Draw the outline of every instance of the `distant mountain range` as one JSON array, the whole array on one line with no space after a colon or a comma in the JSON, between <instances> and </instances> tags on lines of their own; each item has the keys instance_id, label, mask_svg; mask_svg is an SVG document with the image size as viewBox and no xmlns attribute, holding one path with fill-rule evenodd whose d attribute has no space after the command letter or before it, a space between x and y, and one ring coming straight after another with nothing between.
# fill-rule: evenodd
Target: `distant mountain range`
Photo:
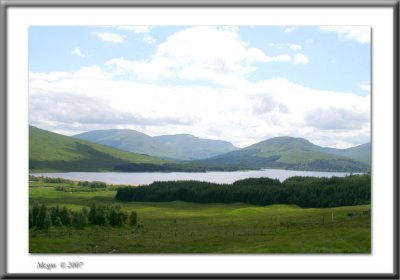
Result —
<instances>
[{"instance_id":1,"label":"distant mountain range","mask_svg":"<svg viewBox=\"0 0 400 280\"><path fill-rule=\"evenodd\" d=\"M346 149L338 149L321 147L312 143L307 140L302 138L286 137L275 137L255 144L239 150L220 155L208 159L192 162L201 166L207 166L210 168L217 167L225 169L242 169L277 168L299 170L332 171L355 172L366 172L370 170L370 143Z\"/></svg>"},{"instance_id":2,"label":"distant mountain range","mask_svg":"<svg viewBox=\"0 0 400 280\"><path fill-rule=\"evenodd\" d=\"M339 149L323 147L313 144L304 138L284 137L275 137L255 144L242 149L237 148L227 141L203 139L188 134L166 135L152 137L134 130L120 130L116 129L92 131L76 135L72 137L61 135L30 126L29 162L31 171L137 171L195 171L218 170L235 170L273 168L300 170L359 172L370 172L371 147L370 143L346 149Z\"/></svg>"},{"instance_id":3,"label":"distant mountain range","mask_svg":"<svg viewBox=\"0 0 400 280\"><path fill-rule=\"evenodd\" d=\"M112 129L108 130L101 130L91 131L75 135L72 137L84 140L126 151L144 154L162 158L176 158L180 159L185 158L183 154L178 153L166 145L150 136L134 130L116 129Z\"/></svg>"},{"instance_id":4,"label":"distant mountain range","mask_svg":"<svg viewBox=\"0 0 400 280\"><path fill-rule=\"evenodd\" d=\"M122 150L139 153L166 159L186 160L203 159L239 149L228 142L220 140L202 139L188 134L166 135L152 137L143 133L134 130L118 129L111 129L109 130L101 130L91 131L75 135L73 137L116 148Z\"/></svg>"},{"instance_id":5,"label":"distant mountain range","mask_svg":"<svg viewBox=\"0 0 400 280\"><path fill-rule=\"evenodd\" d=\"M221 154L237 150L240 148L236 147L229 142L222 140L217 140L205 139L199 138L189 134L178 134L176 135L171 135L155 136L154 138L177 151L179 153L185 155L185 159L203 159L215 156Z\"/></svg>"}]
</instances>

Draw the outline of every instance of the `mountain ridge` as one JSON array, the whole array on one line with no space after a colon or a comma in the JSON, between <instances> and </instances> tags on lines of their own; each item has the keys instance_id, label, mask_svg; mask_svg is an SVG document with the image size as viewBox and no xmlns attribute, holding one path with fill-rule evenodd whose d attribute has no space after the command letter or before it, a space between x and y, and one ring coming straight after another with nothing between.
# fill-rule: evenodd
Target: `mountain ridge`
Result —
<instances>
[{"instance_id":1,"label":"mountain ridge","mask_svg":"<svg viewBox=\"0 0 400 280\"><path fill-rule=\"evenodd\" d=\"M370 172L370 152L371 144L367 143L345 149L338 149L318 146L306 139L287 136L274 137L254 144L247 147L219 154L205 159L187 160L168 160L150 156L146 154L128 152L77 138L58 134L30 126L30 166L31 170L44 169L67 171L107 171L112 170L133 172L138 171L227 171L272 168L298 170L357 172ZM178 143L183 140L198 139L197 137L187 134L157 136L167 144L171 141ZM153 141L153 137L137 132L135 136L140 136L144 142ZM222 140L212 140L213 145L217 143L225 144L230 142ZM184 146L185 142L178 145ZM114 130L120 132L125 130ZM96 133L103 133L101 130Z\"/></svg>"},{"instance_id":2,"label":"mountain ridge","mask_svg":"<svg viewBox=\"0 0 400 280\"><path fill-rule=\"evenodd\" d=\"M368 163L341 154L348 154L358 146L345 149L328 148L319 146L312 143L308 139L285 136L281 136L264 140L239 150L216 156L205 160L195 161L198 165L217 166L234 169L240 166L250 169L265 168L278 168L298 170L331 171L354 172L367 172L371 169ZM368 159L368 154L363 157ZM364 145L368 146L368 143Z\"/></svg>"},{"instance_id":3,"label":"mountain ridge","mask_svg":"<svg viewBox=\"0 0 400 280\"><path fill-rule=\"evenodd\" d=\"M127 151L146 154L160 158L176 160L183 160L202 159L239 149L233 146L230 142L222 140L216 140L200 138L190 134L178 134L170 135L150 136L135 130L125 129L109 129L107 130L98 130L90 131L74 135L72 137L89 141Z\"/></svg>"}]
</instances>

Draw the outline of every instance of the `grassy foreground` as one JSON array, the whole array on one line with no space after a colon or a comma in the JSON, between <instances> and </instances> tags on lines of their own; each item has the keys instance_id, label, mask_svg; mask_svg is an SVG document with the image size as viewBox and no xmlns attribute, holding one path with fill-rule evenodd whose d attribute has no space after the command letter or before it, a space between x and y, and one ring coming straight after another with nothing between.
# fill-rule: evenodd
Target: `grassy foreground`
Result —
<instances>
[{"instance_id":1,"label":"grassy foreground","mask_svg":"<svg viewBox=\"0 0 400 280\"><path fill-rule=\"evenodd\" d=\"M369 205L318 209L312 208L306 209L291 205L275 205L264 207L239 203L233 204L201 204L176 201L163 203L129 202L118 203L127 211L137 210L140 227L110 227L88 226L82 230L64 227L54 227L48 232L31 229L29 236L29 253L370 253L370 243L371 237L370 224ZM51 186L42 187L36 186L30 188L30 204L36 201L51 206L59 205L74 209L90 206L93 202L114 204L115 191L79 192L67 192L57 191ZM348 213L356 214L349 218Z\"/></svg>"}]
</instances>

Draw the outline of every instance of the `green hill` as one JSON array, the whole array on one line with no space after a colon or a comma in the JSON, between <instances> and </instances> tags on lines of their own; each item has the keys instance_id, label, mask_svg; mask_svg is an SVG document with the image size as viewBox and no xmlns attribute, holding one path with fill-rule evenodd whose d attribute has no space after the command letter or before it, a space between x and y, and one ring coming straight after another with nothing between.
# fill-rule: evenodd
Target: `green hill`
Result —
<instances>
[{"instance_id":1,"label":"green hill","mask_svg":"<svg viewBox=\"0 0 400 280\"><path fill-rule=\"evenodd\" d=\"M370 170L370 165L359 160L330 152L326 152L326 148L321 147L314 144L303 138L283 137L277 137L263 141L240 150L231 152L208 159L195 162L197 164L212 167L222 167L229 170L230 169L245 168L249 169L262 168L278 168L300 170L331 171L352 172L366 172Z\"/></svg>"},{"instance_id":2,"label":"green hill","mask_svg":"<svg viewBox=\"0 0 400 280\"><path fill-rule=\"evenodd\" d=\"M176 135L169 135L155 136L154 138L168 146L173 149L179 154L183 154L188 159L204 159L229 152L234 151L239 149L234 146L229 142L221 140L202 139L189 134L178 134Z\"/></svg>"},{"instance_id":3,"label":"green hill","mask_svg":"<svg viewBox=\"0 0 400 280\"><path fill-rule=\"evenodd\" d=\"M144 154L162 158L174 158L185 159L185 156L172 148L143 133L134 130L122 129L111 129L107 130L101 130L91 131L75 135L73 137L108 146L121 150Z\"/></svg>"},{"instance_id":4,"label":"green hill","mask_svg":"<svg viewBox=\"0 0 400 280\"><path fill-rule=\"evenodd\" d=\"M82 140L58 134L37 128L33 126L29 126L29 167L31 172L48 171L107 171L118 170L117 166L133 164L134 166L157 167L161 167L170 162L145 155L127 152Z\"/></svg>"},{"instance_id":5,"label":"green hill","mask_svg":"<svg viewBox=\"0 0 400 280\"><path fill-rule=\"evenodd\" d=\"M345 149L324 148L324 151L330 153L347 157L367 163L371 163L371 143L366 143L361 145Z\"/></svg>"},{"instance_id":6,"label":"green hill","mask_svg":"<svg viewBox=\"0 0 400 280\"><path fill-rule=\"evenodd\" d=\"M300 170L359 172L370 172L370 143L347 149L337 149L320 147L303 138L283 137L278 137L263 141L245 148L218 155L207 159L186 161L180 163L170 160L165 160L147 155L124 151L84 140L58 134L30 126L29 131L30 136L29 149L29 167L31 172L50 171L126 171L130 172L141 171L180 171L233 170L273 168ZM142 140L142 146L151 149L153 141L157 141L166 146L181 146L176 154L186 153L186 155L207 156L206 150L213 150L209 147L217 147L220 143L220 151L225 148L236 148L228 142L211 140L211 144L207 146L205 139L200 139L190 135L172 135L156 137L152 137L136 132L129 131L128 135L135 135ZM125 147L124 137L127 135L126 131L115 131L113 142ZM90 135L99 139L109 139L109 130L105 133L99 131Z\"/></svg>"},{"instance_id":7,"label":"green hill","mask_svg":"<svg viewBox=\"0 0 400 280\"><path fill-rule=\"evenodd\" d=\"M72 137L85 140L123 150L157 157L167 159L188 160L197 159L204 159L239 149L228 142L220 140L202 139L188 134L166 135L152 137L143 133L134 130L122 129L109 129L107 130L101 130L91 131L75 135Z\"/></svg>"}]
</instances>

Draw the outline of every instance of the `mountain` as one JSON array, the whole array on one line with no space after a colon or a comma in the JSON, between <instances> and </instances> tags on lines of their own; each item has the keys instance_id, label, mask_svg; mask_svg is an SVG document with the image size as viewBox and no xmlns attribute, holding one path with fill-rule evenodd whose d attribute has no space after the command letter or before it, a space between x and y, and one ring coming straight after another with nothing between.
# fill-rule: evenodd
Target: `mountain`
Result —
<instances>
[{"instance_id":1,"label":"mountain","mask_svg":"<svg viewBox=\"0 0 400 280\"><path fill-rule=\"evenodd\" d=\"M202 139L189 134L179 134L175 135L169 135L155 136L154 138L160 142L175 150L179 154L184 154L187 159L203 159L215 156L221 154L233 151L238 150L238 148L234 146L229 142L221 140Z\"/></svg>"},{"instance_id":2,"label":"mountain","mask_svg":"<svg viewBox=\"0 0 400 280\"><path fill-rule=\"evenodd\" d=\"M74 138L43 130L33 126L29 126L29 165L30 171L104 171L119 170L125 166L133 166L140 169L147 168L161 169L170 162L145 155L127 152L105 146Z\"/></svg>"},{"instance_id":3,"label":"mountain","mask_svg":"<svg viewBox=\"0 0 400 280\"><path fill-rule=\"evenodd\" d=\"M202 139L189 134L167 135L152 137L143 133L134 130L120 129L111 129L107 130L101 130L91 131L75 135L73 137L112 147L122 150L139 153L166 159L188 160L195 159L202 159L207 158L228 152L233 151L238 149L230 143L226 141L218 140Z\"/></svg>"},{"instance_id":4,"label":"mountain","mask_svg":"<svg viewBox=\"0 0 400 280\"><path fill-rule=\"evenodd\" d=\"M324 148L326 152L351 158L357 160L367 163L371 163L371 143L366 143L361 145L345 149Z\"/></svg>"},{"instance_id":5,"label":"mountain","mask_svg":"<svg viewBox=\"0 0 400 280\"><path fill-rule=\"evenodd\" d=\"M263 141L242 149L232 151L205 159L178 162L154 157L148 155L124 151L107 146L72 137L62 135L30 126L29 131L29 167L31 172L48 171L116 171L194 171L217 170L234 170L272 168L299 170L358 172L370 172L370 143L346 149L337 149L321 147L301 138L285 137L277 137ZM135 131L113 131L113 141L121 147L133 147L123 141L126 134L141 139L142 143L140 147L167 147L166 150L176 148L175 154L185 154L188 158L204 156L227 149L236 149L230 142L202 139L185 134L151 137ZM88 140L93 138L107 140L110 135L109 131L96 131L98 132L84 135Z\"/></svg>"},{"instance_id":6,"label":"mountain","mask_svg":"<svg viewBox=\"0 0 400 280\"><path fill-rule=\"evenodd\" d=\"M73 137L81 139L126 151L140 153L162 158L185 158L185 156L172 148L143 133L134 130L122 129L110 129L108 130L101 130L91 131L75 135Z\"/></svg>"},{"instance_id":7,"label":"mountain","mask_svg":"<svg viewBox=\"0 0 400 280\"><path fill-rule=\"evenodd\" d=\"M313 144L307 140L302 138L286 137L277 137L263 141L242 149L213 157L208 159L195 161L194 164L214 168L219 167L227 170L231 170L239 168L255 169L264 168L278 168L298 170L332 171L353 172L366 172L370 170L370 165L357 159L349 157L354 154L359 158L367 158L367 156L361 156L362 152L366 148L356 148L343 150L326 148Z\"/></svg>"}]
</instances>

